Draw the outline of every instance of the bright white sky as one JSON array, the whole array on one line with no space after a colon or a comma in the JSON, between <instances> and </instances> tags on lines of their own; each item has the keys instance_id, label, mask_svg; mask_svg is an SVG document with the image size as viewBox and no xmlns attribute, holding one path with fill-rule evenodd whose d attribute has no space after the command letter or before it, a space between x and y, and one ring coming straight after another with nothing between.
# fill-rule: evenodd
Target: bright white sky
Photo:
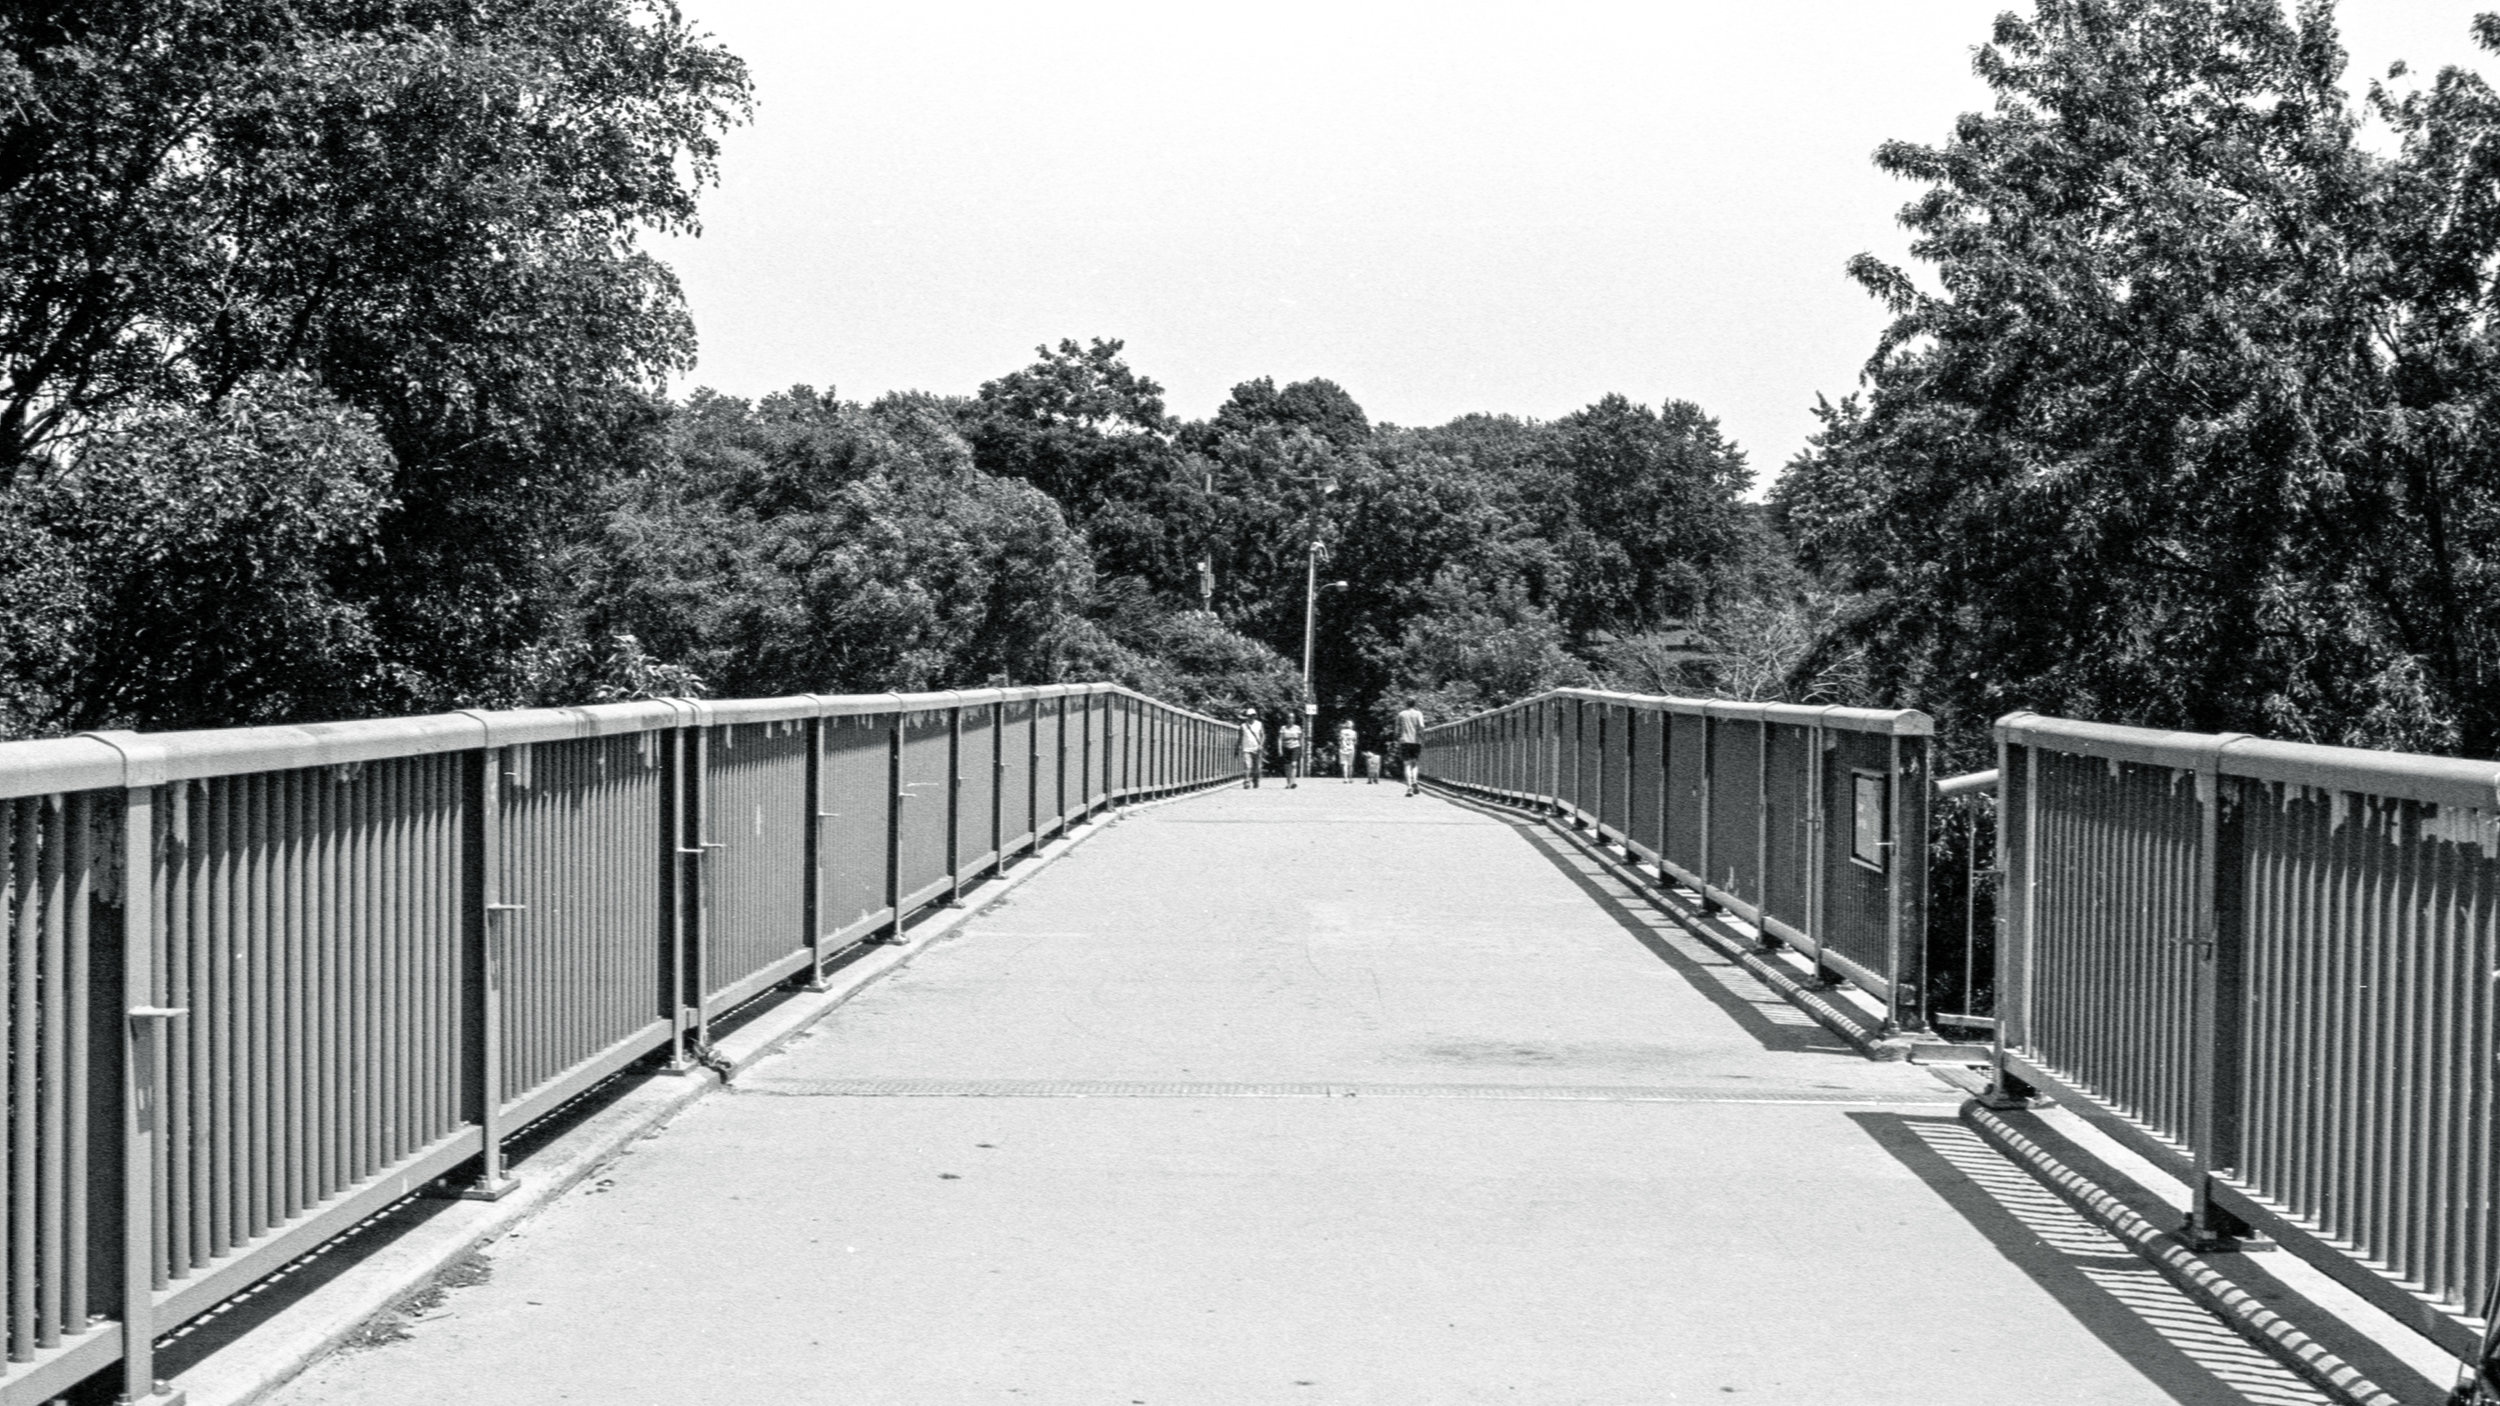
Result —
<instances>
[{"instance_id":1,"label":"bright white sky","mask_svg":"<svg viewBox=\"0 0 2500 1406\"><path fill-rule=\"evenodd\" d=\"M1875 173L1867 157L1883 139L1941 140L1955 115L1986 103L1968 58L2008 0L1653 0L1653 4L1277 3L1241 5L815 0L681 0L687 14L751 64L760 103L755 123L732 133L702 239L661 246L682 277L703 341L694 384L750 396L804 382L862 400L894 388L966 394L1060 338L1121 337L1132 365L1163 383L1173 413L1202 417L1248 377L1335 379L1377 420L1429 425L1472 410L1552 418L1615 390L1647 403L1685 397L1718 417L1766 483L1811 432L1814 396L1850 392L1883 319L1841 270L1852 253L1905 254L1893 214L1913 191ZM2483 64L2466 33L2471 14L2500 0L2344 0L2342 20L2356 84L2403 57L2421 74L2443 63Z\"/></svg>"}]
</instances>

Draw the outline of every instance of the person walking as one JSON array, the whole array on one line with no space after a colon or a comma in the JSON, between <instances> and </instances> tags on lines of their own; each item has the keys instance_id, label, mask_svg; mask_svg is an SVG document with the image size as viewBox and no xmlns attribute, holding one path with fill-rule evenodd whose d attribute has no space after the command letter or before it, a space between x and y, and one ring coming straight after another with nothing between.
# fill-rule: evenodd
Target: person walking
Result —
<instances>
[{"instance_id":1,"label":"person walking","mask_svg":"<svg viewBox=\"0 0 2500 1406\"><path fill-rule=\"evenodd\" d=\"M1418 770L1423 747L1425 719L1417 703L1410 699L1406 708L1396 715L1398 745L1409 797L1417 794L1419 789Z\"/></svg>"},{"instance_id":2,"label":"person walking","mask_svg":"<svg viewBox=\"0 0 2500 1406\"><path fill-rule=\"evenodd\" d=\"M1354 721L1349 717L1341 720L1336 736L1336 752L1339 765L1345 784L1353 784L1358 740L1358 734Z\"/></svg>"},{"instance_id":3,"label":"person walking","mask_svg":"<svg viewBox=\"0 0 2500 1406\"><path fill-rule=\"evenodd\" d=\"M1243 788L1256 788L1259 784L1261 767L1265 749L1265 734L1263 725L1254 710L1246 709L1242 711L1239 729L1239 749L1243 766Z\"/></svg>"},{"instance_id":4,"label":"person walking","mask_svg":"<svg viewBox=\"0 0 2500 1406\"><path fill-rule=\"evenodd\" d=\"M1304 742L1303 729L1299 721L1289 718L1280 731L1279 736L1283 765L1288 788L1297 788Z\"/></svg>"}]
</instances>

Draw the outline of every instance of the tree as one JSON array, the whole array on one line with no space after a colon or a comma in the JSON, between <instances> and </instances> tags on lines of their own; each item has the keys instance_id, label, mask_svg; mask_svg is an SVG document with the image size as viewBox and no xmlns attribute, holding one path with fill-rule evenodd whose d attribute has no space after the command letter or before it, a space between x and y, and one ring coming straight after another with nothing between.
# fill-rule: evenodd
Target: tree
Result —
<instances>
[{"instance_id":1,"label":"tree","mask_svg":"<svg viewBox=\"0 0 2500 1406\"><path fill-rule=\"evenodd\" d=\"M1616 394L1558 421L1543 447L1550 473L1569 490L1548 501L1567 508L1547 530L1571 572L1561 609L1576 638L1653 630L1731 595L1729 575L1745 553L1746 515L1739 499L1752 480L1741 453L1720 434L1717 423L1691 402L1670 400L1655 412Z\"/></svg>"},{"instance_id":2,"label":"tree","mask_svg":"<svg viewBox=\"0 0 2500 1406\"><path fill-rule=\"evenodd\" d=\"M1081 620L1092 578L1081 541L1052 502L1031 485L980 473L956 427L959 409L930 397L899 395L863 408L802 387L755 405L706 393L682 412L671 462L624 485L600 543L583 561L583 638L629 637L658 660L687 670L729 696L923 689L1057 681L1067 676L1067 652L1089 639Z\"/></svg>"},{"instance_id":3,"label":"tree","mask_svg":"<svg viewBox=\"0 0 2500 1406\"><path fill-rule=\"evenodd\" d=\"M2488 687L2493 480L2485 406L2492 405L2493 105L2480 81L2452 72L2429 95L2390 104L2406 143L2392 163L2360 150L2329 6L2314 0L2289 19L2269 0L2038 0L2031 18L2003 17L1977 68L1998 95L1993 111L1964 117L1945 145L1886 144L1877 164L1929 188L1902 213L1931 282L1862 257L1852 273L1895 314L1869 368L1866 396L1824 408L1824 430L1781 480L1774 504L1809 565L1862 594L1835 644L1864 647L1879 690L1935 710L1965 745L1987 718L2017 706L2137 723L2362 744L2488 752L2500 738L2500 707Z\"/></svg>"},{"instance_id":4,"label":"tree","mask_svg":"<svg viewBox=\"0 0 2500 1406\"><path fill-rule=\"evenodd\" d=\"M248 378L208 410L157 408L85 437L65 462L0 492L0 585L11 607L0 627L0 661L7 684L0 721L19 735L142 723L155 728L239 725L348 713L389 682L376 677L390 668L366 603L346 586L377 550L394 462L371 421L299 378Z\"/></svg>"},{"instance_id":5,"label":"tree","mask_svg":"<svg viewBox=\"0 0 2500 1406\"><path fill-rule=\"evenodd\" d=\"M360 602L379 668L342 658L356 689L305 698L304 707L363 712L491 699L509 691L520 650L542 629L549 598L542 566L614 465L651 451L661 377L691 360L692 336L671 274L638 247L641 230L693 230L696 194L713 176L719 131L747 105L744 69L668 6L639 0L73 0L37 0L0 19L0 323L0 485L52 471L85 439L183 412L211 419L258 377L303 374L370 420L395 464L374 544L334 586Z\"/></svg>"}]
</instances>

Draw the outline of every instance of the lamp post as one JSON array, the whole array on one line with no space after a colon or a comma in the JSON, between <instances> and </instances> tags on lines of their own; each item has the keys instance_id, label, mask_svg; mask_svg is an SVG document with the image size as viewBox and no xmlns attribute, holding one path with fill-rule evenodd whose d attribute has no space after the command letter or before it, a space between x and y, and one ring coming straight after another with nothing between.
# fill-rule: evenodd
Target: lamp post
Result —
<instances>
[{"instance_id":1,"label":"lamp post","mask_svg":"<svg viewBox=\"0 0 2500 1406\"><path fill-rule=\"evenodd\" d=\"M1304 711L1306 719L1315 719L1318 710L1313 689L1316 596L1322 589L1331 590L1349 587L1349 581L1339 580L1322 585L1317 582L1316 573L1319 544L1315 539L1309 546L1306 575L1306 610L1302 676L1304 688ZM1304 732L1309 733L1312 725L1307 720ZM1312 744L1306 739L1306 752Z\"/></svg>"}]
</instances>

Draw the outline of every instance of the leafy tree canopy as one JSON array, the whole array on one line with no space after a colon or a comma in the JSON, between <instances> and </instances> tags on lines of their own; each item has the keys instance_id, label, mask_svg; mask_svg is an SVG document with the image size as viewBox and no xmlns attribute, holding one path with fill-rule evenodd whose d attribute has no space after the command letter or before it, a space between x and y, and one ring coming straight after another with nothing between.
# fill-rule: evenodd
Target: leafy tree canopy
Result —
<instances>
[{"instance_id":1,"label":"leafy tree canopy","mask_svg":"<svg viewBox=\"0 0 2500 1406\"><path fill-rule=\"evenodd\" d=\"M2492 348L2500 104L2480 78L2451 69L2424 93L2372 98L2403 140L2391 159L2361 149L2330 6L2315 0L2288 17L2272 0L2039 0L2029 17L2005 16L1976 62L1997 100L1938 145L1886 144L1877 164L1927 189L1903 211L1924 276L1861 257L1851 271L1893 311L1861 397L1823 407L1823 430L1775 489L1777 513L1809 565L1861 595L1832 642L1864 651L1877 690L1938 709L1965 740L1991 715L2021 706L2116 721L2488 754L2500 740L2493 549L2500 539ZM2477 34L2500 48L2500 24L2485 16Z\"/></svg>"},{"instance_id":2,"label":"leafy tree canopy","mask_svg":"<svg viewBox=\"0 0 2500 1406\"><path fill-rule=\"evenodd\" d=\"M295 432L347 413L386 455L387 484L298 505L339 514L323 540L364 539L365 548L328 562L324 588L358 624L345 634L317 624L266 636L269 695L318 712L368 712L490 700L510 690L513 658L543 630L550 600L541 566L614 463L648 452L659 422L658 379L691 359L692 335L670 273L638 247L641 230L692 230L695 193L713 177L719 131L746 111L745 71L665 5L629 0L37 0L0 14L0 478L51 500L108 482L107 460L186 422L217 443L238 414L275 416L251 463L281 482L332 481L331 441ZM57 716L157 724L180 715L128 689L53 700ZM150 624L151 637L223 649L230 617L279 603L229 597L214 612ZM94 677L66 655L38 667L75 688ZM290 382L289 409L252 390ZM307 456L292 467L268 456L290 442ZM316 696L283 681L329 676Z\"/></svg>"}]
</instances>

